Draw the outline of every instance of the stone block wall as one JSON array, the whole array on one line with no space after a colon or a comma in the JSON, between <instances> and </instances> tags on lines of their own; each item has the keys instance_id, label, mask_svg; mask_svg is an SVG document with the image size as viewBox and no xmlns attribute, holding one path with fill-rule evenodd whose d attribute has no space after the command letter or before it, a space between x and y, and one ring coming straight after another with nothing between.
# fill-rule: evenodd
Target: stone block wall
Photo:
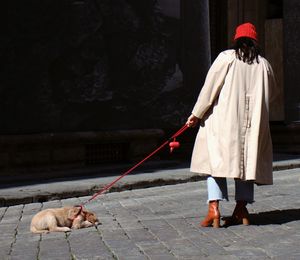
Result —
<instances>
[{"instance_id":1,"label":"stone block wall","mask_svg":"<svg viewBox=\"0 0 300 260\"><path fill-rule=\"evenodd\" d=\"M1 24L0 62L0 177L11 181L35 172L38 179L42 173L48 178L54 177L53 171L61 169L64 177L64 169L83 168L108 163L133 162L149 153L161 140L181 127L189 115L200 90L210 63L208 10L208 1L152 0L29 0L25 1L6 1L0 11ZM189 136L189 154L193 141L194 134ZM154 134L151 129L156 129Z\"/></svg>"},{"instance_id":2,"label":"stone block wall","mask_svg":"<svg viewBox=\"0 0 300 260\"><path fill-rule=\"evenodd\" d=\"M12 183L16 181L42 180L60 177L74 177L78 176L83 177L96 174L101 176L109 173L109 169L116 169L117 164L137 163L139 161L155 149L162 138L164 134L162 130L154 129L149 129L145 130L131 130L91 132L80 132L48 134L18 135L0 136L0 183Z\"/></svg>"},{"instance_id":3,"label":"stone block wall","mask_svg":"<svg viewBox=\"0 0 300 260\"><path fill-rule=\"evenodd\" d=\"M7 1L1 11L5 20L0 47L1 72L0 83L1 88L0 99L0 134L25 134L49 132L69 132L76 131L159 128L180 126L188 115L195 97L186 92L182 84L181 44L179 10L173 10L174 6L169 1L141 0L30 0L26 1ZM176 0L176 8L179 9L179 0Z\"/></svg>"}]
</instances>

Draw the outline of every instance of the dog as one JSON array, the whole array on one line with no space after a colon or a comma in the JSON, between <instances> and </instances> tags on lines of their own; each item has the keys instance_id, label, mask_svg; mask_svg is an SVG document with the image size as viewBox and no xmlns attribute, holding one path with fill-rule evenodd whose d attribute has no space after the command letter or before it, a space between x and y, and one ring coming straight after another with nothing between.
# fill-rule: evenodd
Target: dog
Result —
<instances>
[{"instance_id":1,"label":"dog","mask_svg":"<svg viewBox=\"0 0 300 260\"><path fill-rule=\"evenodd\" d=\"M61 232L67 232L72 230L70 229L77 229L89 227L100 224L96 215L92 212L87 211L84 207L80 206L67 206L60 208L51 208L43 210L34 215L31 222L30 229L31 233L38 233Z\"/></svg>"}]
</instances>

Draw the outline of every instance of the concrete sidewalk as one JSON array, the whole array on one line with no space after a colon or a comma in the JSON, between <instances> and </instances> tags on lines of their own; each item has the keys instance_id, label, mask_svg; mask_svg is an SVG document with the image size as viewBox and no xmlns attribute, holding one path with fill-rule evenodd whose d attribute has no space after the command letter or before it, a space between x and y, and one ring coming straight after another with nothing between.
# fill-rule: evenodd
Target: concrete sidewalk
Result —
<instances>
[{"instance_id":1,"label":"concrete sidewalk","mask_svg":"<svg viewBox=\"0 0 300 260\"><path fill-rule=\"evenodd\" d=\"M115 176L111 176L111 173L101 172L101 177L97 176L87 178L65 179L56 180L40 183L24 185L20 184L16 184L13 186L0 185L0 207L38 202L42 202L59 199L63 199L84 196L88 196L92 195L108 184L115 180L120 175L133 166L130 166ZM120 191L174 184L198 181L205 178L189 171L189 162L183 163L166 163L156 164L154 168L150 161L146 167L143 167L143 171L136 171L124 177L114 185L110 191ZM274 154L273 171L297 168L300 168L300 156L294 155Z\"/></svg>"}]
</instances>

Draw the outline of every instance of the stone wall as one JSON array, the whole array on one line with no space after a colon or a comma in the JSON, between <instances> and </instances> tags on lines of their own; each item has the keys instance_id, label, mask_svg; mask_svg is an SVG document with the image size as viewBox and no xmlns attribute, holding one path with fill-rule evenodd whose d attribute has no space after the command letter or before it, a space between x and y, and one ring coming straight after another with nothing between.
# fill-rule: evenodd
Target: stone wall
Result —
<instances>
[{"instance_id":1,"label":"stone wall","mask_svg":"<svg viewBox=\"0 0 300 260\"><path fill-rule=\"evenodd\" d=\"M285 118L284 117L284 96L283 73L283 44L282 19L267 19L265 23L265 36L267 40L265 42L265 57L270 63L274 72L278 94L275 100L270 105L270 121L279 121L283 122Z\"/></svg>"},{"instance_id":2,"label":"stone wall","mask_svg":"<svg viewBox=\"0 0 300 260\"><path fill-rule=\"evenodd\" d=\"M196 100L209 66L210 55L209 42L208 1L150 0L29 0L25 1L6 1L1 9L0 73L0 177L2 181L10 182L17 179L39 178L52 178L60 175L64 176L67 169L77 168L91 173L90 167L106 164L133 162L151 152L160 141L175 132L186 120ZM184 157L189 159L195 134L191 129L180 151L189 154Z\"/></svg>"},{"instance_id":3,"label":"stone wall","mask_svg":"<svg viewBox=\"0 0 300 260\"><path fill-rule=\"evenodd\" d=\"M295 123L300 124L300 93L299 89L300 75L299 70L300 72L300 56L299 45L300 35L299 31L300 21L299 12L300 14L300 2L295 0L288 1L283 1L283 29L284 39L283 43L284 67L284 75L285 105L285 120L287 124Z\"/></svg>"},{"instance_id":4,"label":"stone wall","mask_svg":"<svg viewBox=\"0 0 300 260\"><path fill-rule=\"evenodd\" d=\"M189 114L195 98L195 93L186 92L182 82L182 70L181 57L182 53L181 26L178 16L179 12L170 1L140 0L30 0L26 1L7 1L1 12L5 12L6 26L0 42L1 75L0 80L1 89L0 94L0 134L20 134L50 132L95 131L123 129L170 128L180 126ZM179 0L176 0L176 8L179 8ZM168 9L172 4L172 9Z\"/></svg>"}]
</instances>

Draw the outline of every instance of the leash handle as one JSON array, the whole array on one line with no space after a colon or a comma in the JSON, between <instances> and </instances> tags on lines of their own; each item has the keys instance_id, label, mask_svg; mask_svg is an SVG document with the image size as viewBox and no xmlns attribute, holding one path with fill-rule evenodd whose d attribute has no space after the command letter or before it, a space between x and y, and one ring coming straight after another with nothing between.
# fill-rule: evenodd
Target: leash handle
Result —
<instances>
[{"instance_id":1,"label":"leash handle","mask_svg":"<svg viewBox=\"0 0 300 260\"><path fill-rule=\"evenodd\" d=\"M112 182L103 187L103 188L92 196L92 197L82 204L82 206L86 204L94 199L98 196L102 194L106 191L110 189L114 184L127 175L143 163L159 151L172 140L180 135L189 128L186 124L181 128L166 141L162 144L156 149L143 159L120 176L117 178Z\"/></svg>"}]
</instances>

